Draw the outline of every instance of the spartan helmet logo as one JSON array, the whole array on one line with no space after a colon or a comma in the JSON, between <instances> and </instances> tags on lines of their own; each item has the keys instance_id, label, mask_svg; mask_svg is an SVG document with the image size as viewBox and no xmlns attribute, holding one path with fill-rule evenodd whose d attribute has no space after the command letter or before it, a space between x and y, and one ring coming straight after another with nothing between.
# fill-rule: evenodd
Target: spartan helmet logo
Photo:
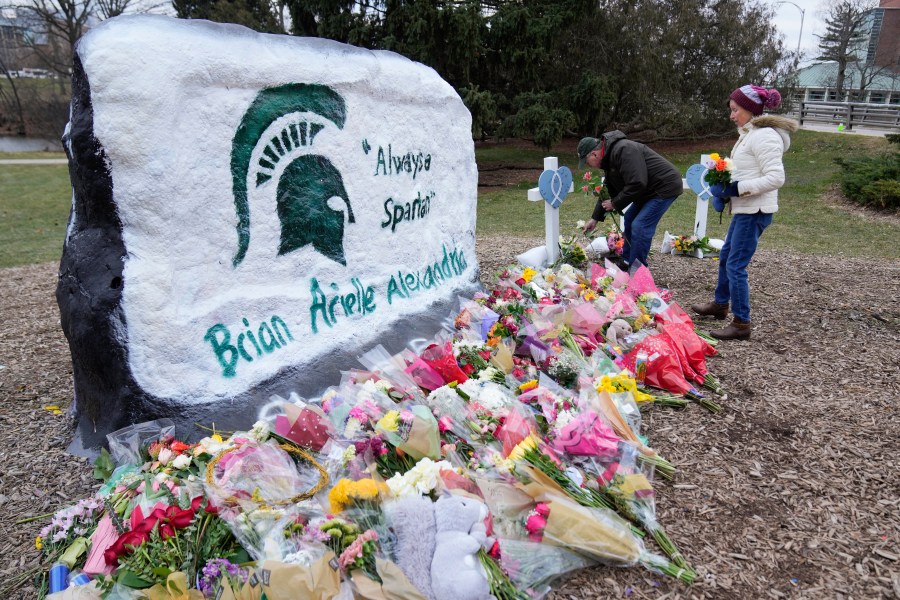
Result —
<instances>
[{"instance_id":1,"label":"spartan helmet logo","mask_svg":"<svg viewBox=\"0 0 900 600\"><path fill-rule=\"evenodd\" d=\"M345 121L345 106L342 97L328 87L310 84L288 84L261 91L244 115L232 142L231 165L234 197L237 215L238 248L232 263L236 267L245 257L250 241L250 219L247 182L253 151L261 144L265 144L255 167L255 188L267 186L279 170L279 163L286 159L291 161L283 169L277 184L277 213L282 227L278 254L282 255L311 244L321 254L341 264L346 265L343 247L344 216L341 203L346 206L347 222L354 223L355 219L340 173L326 157L314 154L310 150L316 135L325 127L336 126L341 130Z\"/></svg>"}]
</instances>

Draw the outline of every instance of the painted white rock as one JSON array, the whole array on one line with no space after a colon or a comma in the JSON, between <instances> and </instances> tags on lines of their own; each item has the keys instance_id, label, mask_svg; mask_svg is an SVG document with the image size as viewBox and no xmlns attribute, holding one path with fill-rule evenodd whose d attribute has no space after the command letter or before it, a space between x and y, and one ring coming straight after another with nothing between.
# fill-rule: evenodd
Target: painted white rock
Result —
<instances>
[{"instance_id":1,"label":"painted white rock","mask_svg":"<svg viewBox=\"0 0 900 600\"><path fill-rule=\"evenodd\" d=\"M87 34L77 45L71 120L65 139L75 192L57 294L73 356L77 405L85 445L121 425L159 415L197 422L252 421L257 406L276 391L310 393L336 381L338 371L355 366L353 358L379 342L398 351L409 337L433 334L459 294L476 290L478 277L474 238L477 177L469 114L453 88L428 67L389 52L365 50L326 40L258 34L241 27L150 16L112 18Z\"/></svg>"}]
</instances>

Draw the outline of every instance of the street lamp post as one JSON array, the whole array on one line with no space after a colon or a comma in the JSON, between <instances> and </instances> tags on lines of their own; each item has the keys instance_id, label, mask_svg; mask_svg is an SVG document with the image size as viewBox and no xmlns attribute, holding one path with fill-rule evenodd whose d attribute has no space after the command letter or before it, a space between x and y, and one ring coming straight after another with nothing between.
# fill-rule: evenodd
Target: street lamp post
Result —
<instances>
[{"instance_id":1,"label":"street lamp post","mask_svg":"<svg viewBox=\"0 0 900 600\"><path fill-rule=\"evenodd\" d=\"M801 15L800 33L798 37L797 56L797 61L799 64L800 56L800 51L802 39L803 26L804 22L805 14L805 10L796 3L789 0L779 0L776 5L786 4L790 4L796 7L800 11Z\"/></svg>"}]
</instances>

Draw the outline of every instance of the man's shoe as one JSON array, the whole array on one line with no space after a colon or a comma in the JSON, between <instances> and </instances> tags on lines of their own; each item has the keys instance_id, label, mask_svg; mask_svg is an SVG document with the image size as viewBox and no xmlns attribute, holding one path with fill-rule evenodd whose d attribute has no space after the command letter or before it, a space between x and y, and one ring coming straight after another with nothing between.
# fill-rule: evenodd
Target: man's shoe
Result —
<instances>
[{"instance_id":1,"label":"man's shoe","mask_svg":"<svg viewBox=\"0 0 900 600\"><path fill-rule=\"evenodd\" d=\"M744 321L736 317L732 321L729 325L722 329L711 331L710 335L715 338L721 340L749 340L752 330L752 323L749 321Z\"/></svg>"},{"instance_id":2,"label":"man's shoe","mask_svg":"<svg viewBox=\"0 0 900 600\"><path fill-rule=\"evenodd\" d=\"M711 316L718 320L724 320L728 314L729 305L712 302L710 302L703 304L695 304L691 306L691 309L699 315L704 316Z\"/></svg>"}]
</instances>

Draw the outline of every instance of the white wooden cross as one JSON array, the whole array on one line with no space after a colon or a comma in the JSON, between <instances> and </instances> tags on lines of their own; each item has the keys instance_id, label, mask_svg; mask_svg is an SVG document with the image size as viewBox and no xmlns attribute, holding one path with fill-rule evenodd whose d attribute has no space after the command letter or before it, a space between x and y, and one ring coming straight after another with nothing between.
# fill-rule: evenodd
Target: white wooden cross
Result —
<instances>
[{"instance_id":1,"label":"white wooden cross","mask_svg":"<svg viewBox=\"0 0 900 600\"><path fill-rule=\"evenodd\" d=\"M709 203L711 198L705 199L701 198L701 193L709 190L709 185L705 180L701 178L703 187L701 191L697 196L695 214L694 235L702 239L706 234ZM700 158L700 164L705 165L710 159L709 154L702 154ZM686 179L684 179L684 189L690 189ZM700 257L702 258L702 252Z\"/></svg>"},{"instance_id":2,"label":"white wooden cross","mask_svg":"<svg viewBox=\"0 0 900 600\"><path fill-rule=\"evenodd\" d=\"M527 200L534 202L543 201L545 210L545 246L536 247L516 257L518 262L526 266L541 268L548 266L556 261L559 255L559 207L566 195L574 190L574 184L570 183L564 191L560 185L561 180L558 175L554 175L554 181L557 185L553 186L557 206L552 206L550 201L544 198L539 187L528 189ZM555 172L559 170L557 157L544 157L544 172L551 171Z\"/></svg>"},{"instance_id":3,"label":"white wooden cross","mask_svg":"<svg viewBox=\"0 0 900 600\"><path fill-rule=\"evenodd\" d=\"M697 194L696 199L695 217L693 230L693 234L698 238L702 238L707 235L706 231L709 205L712 197L709 191L709 183L705 181L705 176L708 170L705 165L711 160L709 154L702 154L699 164L693 165L688 169L687 177L682 181L685 190L692 190ZM708 240L713 248L719 249L724 242L720 240ZM703 258L704 254L701 250L695 250L692 254L699 258Z\"/></svg>"}]
</instances>

